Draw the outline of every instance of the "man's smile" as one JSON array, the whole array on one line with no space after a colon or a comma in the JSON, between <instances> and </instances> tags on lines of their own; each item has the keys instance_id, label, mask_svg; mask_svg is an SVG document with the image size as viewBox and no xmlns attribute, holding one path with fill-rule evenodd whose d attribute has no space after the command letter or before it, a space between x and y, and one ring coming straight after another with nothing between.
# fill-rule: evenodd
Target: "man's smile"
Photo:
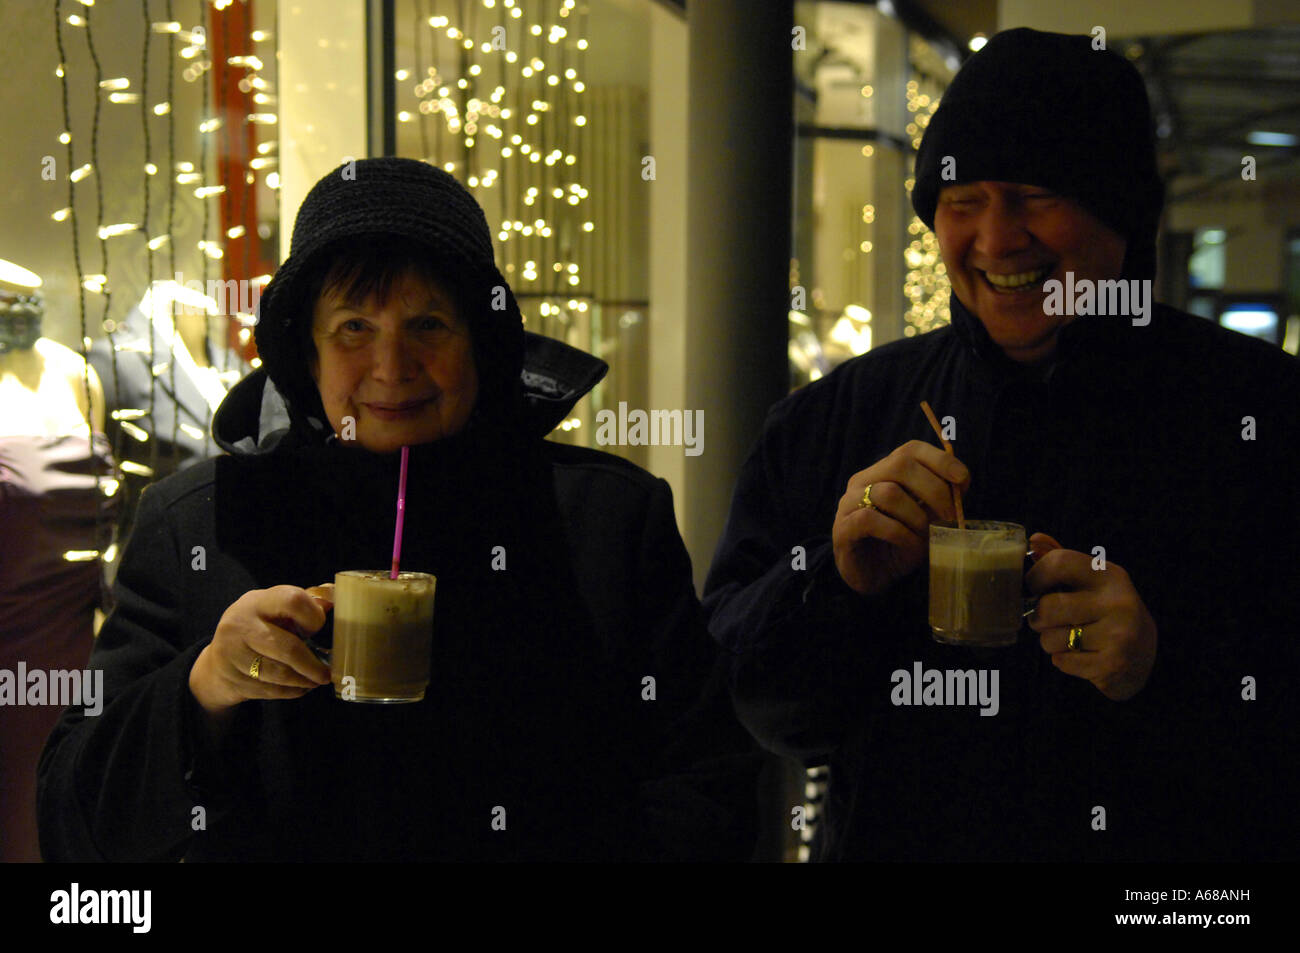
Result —
<instances>
[{"instance_id":1,"label":"man's smile","mask_svg":"<svg viewBox=\"0 0 1300 953\"><path fill-rule=\"evenodd\" d=\"M997 273L976 269L994 292L1001 294L1013 294L1031 290L1041 290L1041 284L1054 270L1056 265L1052 264L1029 270Z\"/></svg>"}]
</instances>

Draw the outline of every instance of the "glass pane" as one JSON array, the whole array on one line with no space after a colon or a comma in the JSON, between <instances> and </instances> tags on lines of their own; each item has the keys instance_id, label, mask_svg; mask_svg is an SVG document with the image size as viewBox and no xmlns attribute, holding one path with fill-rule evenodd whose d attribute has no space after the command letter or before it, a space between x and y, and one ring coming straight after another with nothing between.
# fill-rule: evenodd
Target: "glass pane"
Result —
<instances>
[{"instance_id":1,"label":"glass pane","mask_svg":"<svg viewBox=\"0 0 1300 953\"><path fill-rule=\"evenodd\" d=\"M596 415L601 410L646 406L649 299L648 279L649 187L655 169L646 167L649 113L649 0L587 4L558 0L530 4L397 0L396 63L397 154L426 159L450 171L468 187L482 206L494 236L497 261L517 297L528 329L569 343L610 363L610 374L552 435L553 440L593 445ZM643 464L643 447L609 448Z\"/></svg>"},{"instance_id":2,"label":"glass pane","mask_svg":"<svg viewBox=\"0 0 1300 953\"><path fill-rule=\"evenodd\" d=\"M914 150L953 72L942 54L872 6L827 2L796 4L796 21L809 26L806 50L795 53L797 138L796 142L790 358L793 385L817 379L841 361L877 345L947 322L947 282L934 237L913 215L909 201Z\"/></svg>"}]
</instances>

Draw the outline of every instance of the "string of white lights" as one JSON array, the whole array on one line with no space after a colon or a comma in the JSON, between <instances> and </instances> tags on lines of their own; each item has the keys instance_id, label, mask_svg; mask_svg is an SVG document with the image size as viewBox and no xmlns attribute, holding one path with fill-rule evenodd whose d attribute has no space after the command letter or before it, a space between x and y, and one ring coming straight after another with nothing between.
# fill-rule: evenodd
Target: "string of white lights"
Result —
<instances>
[{"instance_id":1,"label":"string of white lights","mask_svg":"<svg viewBox=\"0 0 1300 953\"><path fill-rule=\"evenodd\" d=\"M86 9L64 16L62 0L57 0L55 10L59 62L55 71L62 83L65 123L58 141L68 149L68 205L51 213L53 221L70 224L82 315L83 357L92 344L85 321L85 292L103 296L102 330L111 337L119 329L109 313L112 292L109 262L111 242L141 235L148 288L154 286L154 254L167 249L169 274L177 274L177 186L191 187L203 222L197 244L203 286L207 288L210 265L224 258L229 243L246 235L243 223L259 172L269 189L279 188L273 140L255 143L257 155L247 163L241 220L219 236L210 235L212 216L227 186L208 182L210 137L221 132L223 120L213 114L209 84L213 78L206 23L210 16L225 29L226 19L217 15L231 6L232 0L197 0L198 25L187 31L174 16L171 0L166 0L163 20L150 19L150 0L141 0L145 26L139 91L132 89L132 77L101 77L90 22L94 0L77 0ZM141 112L141 135L144 146L141 222L104 223L102 191L105 187L96 147L102 94L110 105L139 105ZM73 125L63 35L66 26L84 31L96 75L89 162L74 165L72 134ZM120 446L113 450L123 470L151 480L157 471L157 443L150 432L132 421L155 420L156 376L170 371L175 393L175 340L165 355L158 350L153 320L148 320L148 360L153 369L147 408L120 407L113 412L122 432L150 445L149 465L125 459ZM253 108L243 118L255 130L276 125L275 96L259 55L228 56L226 66L245 70L238 86L243 93L252 93ZM186 83L204 82L196 125L199 138L198 162L176 159L175 91L173 78L179 66ZM97 194L96 232L101 248L100 273L86 273L82 266L75 186L94 174ZM166 122L166 227L154 235L151 202L152 184L158 173L149 121ZM148 99L150 40L164 38L168 44L165 97L150 106ZM240 343L249 343L254 315L241 313ZM255 30L248 36L255 45L273 40L270 32ZM244 242L245 275L251 270L252 241ZM120 394L115 345L113 349L113 389ZM176 447L180 424L178 418L173 425L172 444ZM270 274L253 276L250 281L264 286ZM205 320L205 341L213 306L211 301ZM172 37L184 43L173 51Z\"/></svg>"},{"instance_id":2,"label":"string of white lights","mask_svg":"<svg viewBox=\"0 0 1300 953\"><path fill-rule=\"evenodd\" d=\"M456 17L436 11L417 21L431 32L426 36L431 65L420 62L425 44L415 36L416 64L395 70L399 93L413 95L414 109L400 108L397 122L434 122L434 154L428 154L428 137L421 125L421 144L426 159L459 176L473 192L511 188L500 198L501 220L497 234L507 272L521 298L541 298L539 313L566 321L568 314L586 312L590 306L580 289L584 281L579 240L588 240L596 228L586 208L590 193L581 180L575 133L588 123L583 101L582 65L587 47L585 13L578 14L576 0L542 3L538 21L532 23L516 0L481 0ZM572 169L563 181L543 184L542 169Z\"/></svg>"}]
</instances>

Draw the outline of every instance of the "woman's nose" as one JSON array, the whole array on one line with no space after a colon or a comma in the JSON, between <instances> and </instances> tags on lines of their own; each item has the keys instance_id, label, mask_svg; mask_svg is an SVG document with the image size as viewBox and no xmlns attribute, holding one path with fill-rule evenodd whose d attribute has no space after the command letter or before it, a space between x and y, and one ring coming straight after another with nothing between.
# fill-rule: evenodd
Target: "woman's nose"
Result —
<instances>
[{"instance_id":1,"label":"woman's nose","mask_svg":"<svg viewBox=\"0 0 1300 953\"><path fill-rule=\"evenodd\" d=\"M372 373L377 380L388 382L404 381L413 376L415 363L407 347L408 343L401 334L380 334L375 342L373 356Z\"/></svg>"}]
</instances>

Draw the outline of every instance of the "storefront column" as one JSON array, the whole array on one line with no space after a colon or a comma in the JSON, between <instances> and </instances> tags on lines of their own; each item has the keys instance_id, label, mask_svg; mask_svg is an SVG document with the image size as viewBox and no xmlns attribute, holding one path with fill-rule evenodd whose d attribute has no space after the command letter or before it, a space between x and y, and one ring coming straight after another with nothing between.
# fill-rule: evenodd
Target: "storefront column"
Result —
<instances>
[{"instance_id":1,"label":"storefront column","mask_svg":"<svg viewBox=\"0 0 1300 953\"><path fill-rule=\"evenodd\" d=\"M687 522L685 536L700 589L723 530L735 481L770 406L788 390L788 328L793 128L792 2L763 3L761 14L746 0L710 0L689 5L689 108L686 365L687 408L704 410L704 452L687 460L685 473Z\"/></svg>"},{"instance_id":2,"label":"storefront column","mask_svg":"<svg viewBox=\"0 0 1300 953\"><path fill-rule=\"evenodd\" d=\"M686 460L685 538L700 591L725 523L736 478L762 427L769 406L786 394L789 385L788 346L789 276L792 234L793 121L792 2L763 3L761 15L745 0L689 2L689 124L686 294L686 407L704 411L703 453ZM783 858L789 833L786 806L802 796L802 772L797 764L771 755L759 781L760 839L754 859L774 862Z\"/></svg>"}]
</instances>

